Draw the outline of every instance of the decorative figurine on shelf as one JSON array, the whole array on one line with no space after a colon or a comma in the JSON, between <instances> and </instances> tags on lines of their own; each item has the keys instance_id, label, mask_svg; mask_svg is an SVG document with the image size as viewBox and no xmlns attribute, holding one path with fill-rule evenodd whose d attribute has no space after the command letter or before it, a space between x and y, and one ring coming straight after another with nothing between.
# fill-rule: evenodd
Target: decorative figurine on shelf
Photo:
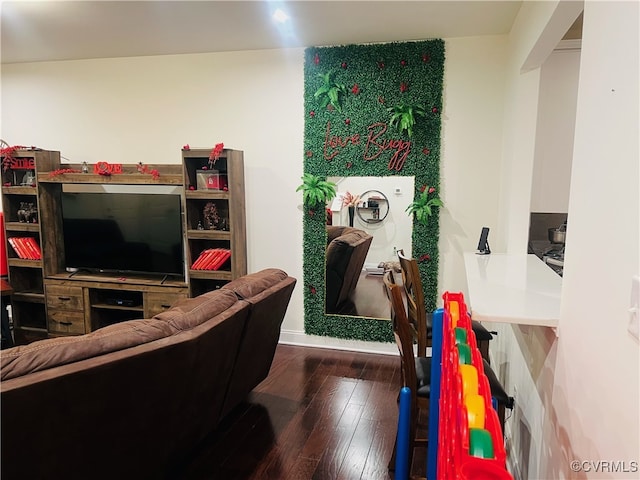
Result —
<instances>
[{"instance_id":1,"label":"decorative figurine on shelf","mask_svg":"<svg viewBox=\"0 0 640 480\"><path fill-rule=\"evenodd\" d=\"M203 223L199 221L197 225L197 230L204 230L204 228L202 224Z\"/></svg>"},{"instance_id":2,"label":"decorative figurine on shelf","mask_svg":"<svg viewBox=\"0 0 640 480\"><path fill-rule=\"evenodd\" d=\"M29 170L24 174L21 183L22 186L35 186L35 175L33 171Z\"/></svg>"},{"instance_id":3,"label":"decorative figurine on shelf","mask_svg":"<svg viewBox=\"0 0 640 480\"><path fill-rule=\"evenodd\" d=\"M218 212L216 204L212 202L207 202L204 208L203 213L205 228L209 230L215 230L219 229L220 219Z\"/></svg>"},{"instance_id":4,"label":"decorative figurine on shelf","mask_svg":"<svg viewBox=\"0 0 640 480\"><path fill-rule=\"evenodd\" d=\"M81 170L83 174L89 173L89 169L88 165L86 161L85 160L82 164Z\"/></svg>"},{"instance_id":5,"label":"decorative figurine on shelf","mask_svg":"<svg viewBox=\"0 0 640 480\"><path fill-rule=\"evenodd\" d=\"M28 202L21 202L20 208L17 212L18 221L21 223L38 223L37 210L34 203Z\"/></svg>"}]
</instances>

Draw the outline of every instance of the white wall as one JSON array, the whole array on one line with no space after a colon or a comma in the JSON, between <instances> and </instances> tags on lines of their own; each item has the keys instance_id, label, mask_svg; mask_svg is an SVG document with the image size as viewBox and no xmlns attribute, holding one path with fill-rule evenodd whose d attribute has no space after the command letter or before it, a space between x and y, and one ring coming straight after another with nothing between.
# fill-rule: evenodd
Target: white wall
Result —
<instances>
[{"instance_id":1,"label":"white wall","mask_svg":"<svg viewBox=\"0 0 640 480\"><path fill-rule=\"evenodd\" d=\"M95 162L180 164L181 146L210 147L222 141L226 147L243 150L245 158L246 205L249 272L268 267L279 267L302 281L302 214L299 208L300 196L295 191L302 175L303 127L302 99L303 95L303 49L283 50L128 58L4 65L2 69L2 127L0 137L11 144L33 145L58 151L69 162ZM300 287L295 290L285 321L285 328L303 330L303 307Z\"/></svg>"},{"instance_id":2,"label":"white wall","mask_svg":"<svg viewBox=\"0 0 640 480\"><path fill-rule=\"evenodd\" d=\"M579 44L576 48L563 48L554 50L541 68L540 81L540 91L536 132L531 201L531 212L554 213L566 213L568 209L570 187L571 165L574 138L580 56Z\"/></svg>"},{"instance_id":3,"label":"white wall","mask_svg":"<svg viewBox=\"0 0 640 480\"><path fill-rule=\"evenodd\" d=\"M2 69L2 125L0 137L11 144L31 145L60 151L69 162L179 163L181 146L208 147L223 141L226 147L244 150L247 205L248 271L278 266L299 280L282 328L301 342L393 351L395 346L304 337L302 281L302 227L301 194L295 191L303 172L303 49L225 53L128 58L4 65ZM442 175L441 194L446 206L441 212L441 290L459 290L464 283L462 252L475 248L482 225L495 225L499 174L505 36L447 39L446 50L442 143Z\"/></svg>"},{"instance_id":4,"label":"white wall","mask_svg":"<svg viewBox=\"0 0 640 480\"><path fill-rule=\"evenodd\" d=\"M442 123L441 195L446 206L440 210L440 263L439 284L441 292L448 291L456 292L466 287L463 252L476 250L482 226L491 227L489 242L492 248L498 221L501 167L502 132L507 44L507 36L481 37L447 39L446 44L446 53Z\"/></svg>"},{"instance_id":5,"label":"white wall","mask_svg":"<svg viewBox=\"0 0 640 480\"><path fill-rule=\"evenodd\" d=\"M640 121L640 4L636 2L585 2L583 35L577 110L576 130L569 204L570 228L567 234L560 334L550 408L557 421L551 438L569 459L639 461L640 454L639 342L627 332L632 274L640 273L640 148L639 143ZM621 233L603 255L593 254L602 248L602 238L596 231ZM566 470L565 458L553 456L543 474ZM604 475L593 472L587 478L640 478L638 470L626 474Z\"/></svg>"},{"instance_id":6,"label":"white wall","mask_svg":"<svg viewBox=\"0 0 640 480\"><path fill-rule=\"evenodd\" d=\"M638 2L585 2L569 211L571 227L567 237L559 337L548 328L491 324L500 334L491 344L492 362L509 393L516 395L516 407L505 428L510 462L517 479L596 478L639 478L631 463L639 459L639 343L627 333L631 276L639 271L639 229L638 66ZM525 225L514 212L527 216L525 178L534 150L535 127L528 97L512 93L526 91L537 98L537 86L527 77L539 70L530 59L537 58L540 66L546 57L534 51L542 45L547 49L559 40L559 24L570 25L576 15L564 2L538 2L524 5L508 41L511 46L507 92L510 112L505 117L504 183L503 188L504 224L509 251L519 251ZM596 471L597 462L625 462L626 472ZM620 238L607 243L600 231L619 231ZM572 460L581 462L592 471L571 472ZM522 128L531 130L524 144L513 139L523 139Z\"/></svg>"}]
</instances>

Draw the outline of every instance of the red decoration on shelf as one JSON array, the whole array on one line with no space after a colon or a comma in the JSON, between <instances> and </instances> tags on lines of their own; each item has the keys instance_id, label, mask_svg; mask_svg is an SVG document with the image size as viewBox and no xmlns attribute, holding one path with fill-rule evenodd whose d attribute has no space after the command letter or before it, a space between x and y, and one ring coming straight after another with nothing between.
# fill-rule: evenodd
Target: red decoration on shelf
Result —
<instances>
[{"instance_id":1,"label":"red decoration on shelf","mask_svg":"<svg viewBox=\"0 0 640 480\"><path fill-rule=\"evenodd\" d=\"M436 190L436 188L435 187L431 187L428 189L428 193L430 194L435 192Z\"/></svg>"},{"instance_id":2,"label":"red decoration on shelf","mask_svg":"<svg viewBox=\"0 0 640 480\"><path fill-rule=\"evenodd\" d=\"M320 59L318 53L316 53L314 57L314 61L313 59L315 65L318 65L320 63Z\"/></svg>"},{"instance_id":3,"label":"red decoration on shelf","mask_svg":"<svg viewBox=\"0 0 640 480\"><path fill-rule=\"evenodd\" d=\"M81 173L81 171L76 169L66 168L64 169L59 169L51 171L48 176L51 178L56 177L56 176L68 173Z\"/></svg>"},{"instance_id":4,"label":"red decoration on shelf","mask_svg":"<svg viewBox=\"0 0 640 480\"><path fill-rule=\"evenodd\" d=\"M157 169L149 169L149 167L141 162L139 162L136 168L137 168L138 172L145 174L151 174L154 180L158 179L160 175Z\"/></svg>"},{"instance_id":5,"label":"red decoration on shelf","mask_svg":"<svg viewBox=\"0 0 640 480\"><path fill-rule=\"evenodd\" d=\"M428 148L424 148L422 151L423 154L428 155L430 154L430 150Z\"/></svg>"},{"instance_id":6,"label":"red decoration on shelf","mask_svg":"<svg viewBox=\"0 0 640 480\"><path fill-rule=\"evenodd\" d=\"M122 174L122 164L110 164L107 162L102 161L98 162L94 165L94 174L98 174L106 176L110 176L112 174Z\"/></svg>"},{"instance_id":7,"label":"red decoration on shelf","mask_svg":"<svg viewBox=\"0 0 640 480\"><path fill-rule=\"evenodd\" d=\"M420 188L420 191L421 193L425 191L427 187L426 185L422 185Z\"/></svg>"},{"instance_id":8,"label":"red decoration on shelf","mask_svg":"<svg viewBox=\"0 0 640 480\"><path fill-rule=\"evenodd\" d=\"M188 144L185 145L181 148L186 151L189 151L190 149L190 145Z\"/></svg>"},{"instance_id":9,"label":"red decoration on shelf","mask_svg":"<svg viewBox=\"0 0 640 480\"><path fill-rule=\"evenodd\" d=\"M437 107L434 106L432 109L432 113L438 113L438 111L439 111Z\"/></svg>"},{"instance_id":10,"label":"red decoration on shelf","mask_svg":"<svg viewBox=\"0 0 640 480\"><path fill-rule=\"evenodd\" d=\"M193 185L189 185L188 189L191 191L195 190L195 187Z\"/></svg>"},{"instance_id":11,"label":"red decoration on shelf","mask_svg":"<svg viewBox=\"0 0 640 480\"><path fill-rule=\"evenodd\" d=\"M224 148L224 144L223 143L219 143L215 145L215 146L212 150L209 157L209 163L212 169L219 157L222 153Z\"/></svg>"},{"instance_id":12,"label":"red decoration on shelf","mask_svg":"<svg viewBox=\"0 0 640 480\"><path fill-rule=\"evenodd\" d=\"M408 84L405 82L401 82L400 87L400 92L404 93L405 92L408 90Z\"/></svg>"},{"instance_id":13,"label":"red decoration on shelf","mask_svg":"<svg viewBox=\"0 0 640 480\"><path fill-rule=\"evenodd\" d=\"M354 95L358 95L360 93L360 89L358 84L354 84L351 90Z\"/></svg>"},{"instance_id":14,"label":"red decoration on shelf","mask_svg":"<svg viewBox=\"0 0 640 480\"><path fill-rule=\"evenodd\" d=\"M18 150L25 149L28 147L17 145L13 146L8 146L0 149L0 154L3 158L2 161L3 171L7 171L8 169L19 168L36 168L34 167L20 167L14 166L17 161L12 155ZM3 141L2 144L6 145Z\"/></svg>"}]
</instances>

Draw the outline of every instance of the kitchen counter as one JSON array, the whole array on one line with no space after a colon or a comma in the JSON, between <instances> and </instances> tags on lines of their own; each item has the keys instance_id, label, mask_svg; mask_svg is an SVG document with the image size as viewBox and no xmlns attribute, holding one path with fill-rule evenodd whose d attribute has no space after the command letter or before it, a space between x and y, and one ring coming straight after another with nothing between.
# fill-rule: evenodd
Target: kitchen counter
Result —
<instances>
[{"instance_id":1,"label":"kitchen counter","mask_svg":"<svg viewBox=\"0 0 640 480\"><path fill-rule=\"evenodd\" d=\"M474 253L465 253L464 256L468 290L467 306L471 309L472 320L499 322L552 327L557 327L559 322L562 279L534 254L500 254L478 255Z\"/></svg>"}]
</instances>

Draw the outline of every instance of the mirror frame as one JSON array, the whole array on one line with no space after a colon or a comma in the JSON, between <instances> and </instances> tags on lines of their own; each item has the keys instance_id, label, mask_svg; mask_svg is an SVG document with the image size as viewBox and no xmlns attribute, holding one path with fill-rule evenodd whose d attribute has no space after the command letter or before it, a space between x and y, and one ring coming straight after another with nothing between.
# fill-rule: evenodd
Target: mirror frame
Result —
<instances>
[{"instance_id":1,"label":"mirror frame","mask_svg":"<svg viewBox=\"0 0 640 480\"><path fill-rule=\"evenodd\" d=\"M437 39L428 41L370 45L351 45L335 47L312 47L305 49L304 72L305 131L304 136L304 172L318 176L325 180L330 176L414 176L414 200L426 188L434 187L439 193L440 173L440 147L444 42ZM390 320L325 314L325 287L326 209L303 206L303 257L304 325L306 334L365 341L394 342ZM435 310L437 301L439 218L439 209L435 208L426 226L413 219L412 254L417 259L422 281L427 311ZM403 102L424 104L428 107L425 116L417 120L410 137L406 131L392 131L389 125L390 105L398 105ZM323 108L317 95L328 78L336 85L348 86L338 98L338 109L330 103ZM371 153L372 142L376 155ZM402 83L409 88L398 88Z\"/></svg>"}]
</instances>

